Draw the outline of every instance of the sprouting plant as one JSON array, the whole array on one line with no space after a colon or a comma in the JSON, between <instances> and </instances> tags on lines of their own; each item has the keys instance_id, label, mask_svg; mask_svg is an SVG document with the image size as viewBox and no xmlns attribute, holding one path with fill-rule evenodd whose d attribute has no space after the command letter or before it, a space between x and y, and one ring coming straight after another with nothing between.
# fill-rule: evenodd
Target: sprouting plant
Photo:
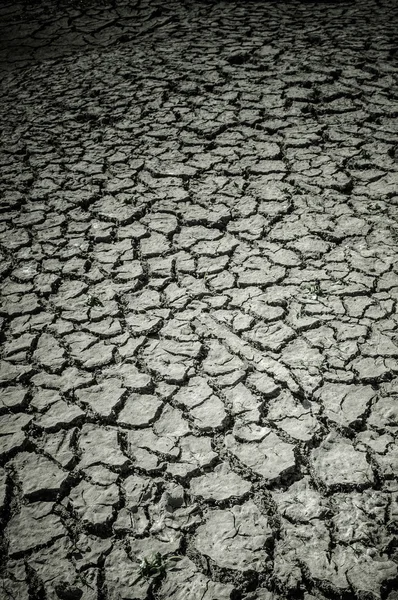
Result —
<instances>
[{"instance_id":1,"label":"sprouting plant","mask_svg":"<svg viewBox=\"0 0 398 600\"><path fill-rule=\"evenodd\" d=\"M138 582L143 579L149 580L153 580L157 579L165 574L167 570L171 568L175 562L179 560L178 556L165 557L158 552L153 555L148 557L144 557L141 562L138 576L134 582L134 584Z\"/></svg>"},{"instance_id":2,"label":"sprouting plant","mask_svg":"<svg viewBox=\"0 0 398 600\"><path fill-rule=\"evenodd\" d=\"M159 575L163 575L166 569L166 565L164 561L163 557L158 551L152 559L145 557L141 563L140 572L144 578L149 579Z\"/></svg>"},{"instance_id":3,"label":"sprouting plant","mask_svg":"<svg viewBox=\"0 0 398 600\"><path fill-rule=\"evenodd\" d=\"M320 283L317 279L315 282L311 283L306 283L302 285L302 287L306 292L307 294L311 294L313 298L322 295L322 291L320 285Z\"/></svg>"},{"instance_id":4,"label":"sprouting plant","mask_svg":"<svg viewBox=\"0 0 398 600\"><path fill-rule=\"evenodd\" d=\"M390 228L391 235L394 242L398 242L398 229L392 228Z\"/></svg>"},{"instance_id":5,"label":"sprouting plant","mask_svg":"<svg viewBox=\"0 0 398 600\"><path fill-rule=\"evenodd\" d=\"M322 293L322 291L320 286L320 282L317 279L312 286L312 292L317 295L321 295Z\"/></svg>"},{"instance_id":6,"label":"sprouting plant","mask_svg":"<svg viewBox=\"0 0 398 600\"><path fill-rule=\"evenodd\" d=\"M90 307L102 307L104 306L100 299L99 298L92 296L88 296L87 302Z\"/></svg>"}]
</instances>

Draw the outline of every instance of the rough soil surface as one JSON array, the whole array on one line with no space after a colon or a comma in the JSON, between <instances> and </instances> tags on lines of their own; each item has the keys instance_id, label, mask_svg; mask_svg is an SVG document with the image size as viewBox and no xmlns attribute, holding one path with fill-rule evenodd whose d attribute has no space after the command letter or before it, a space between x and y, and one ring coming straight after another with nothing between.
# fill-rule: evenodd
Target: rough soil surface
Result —
<instances>
[{"instance_id":1,"label":"rough soil surface","mask_svg":"<svg viewBox=\"0 0 398 600\"><path fill-rule=\"evenodd\" d=\"M2 2L0 13L1 111L0 258L1 284L0 429L0 598L4 600L395 600L398 596L398 162L397 15L394 1L294 2L160 0L59 2Z\"/></svg>"}]
</instances>

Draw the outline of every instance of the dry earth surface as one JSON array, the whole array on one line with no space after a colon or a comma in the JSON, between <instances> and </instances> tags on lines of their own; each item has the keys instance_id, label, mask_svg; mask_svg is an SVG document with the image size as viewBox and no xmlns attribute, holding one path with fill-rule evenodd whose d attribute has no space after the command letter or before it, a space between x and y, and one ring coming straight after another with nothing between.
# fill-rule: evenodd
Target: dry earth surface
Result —
<instances>
[{"instance_id":1,"label":"dry earth surface","mask_svg":"<svg viewBox=\"0 0 398 600\"><path fill-rule=\"evenodd\" d=\"M398 234L397 13L393 0L323 3L293 2L160 0L1 3L1 189L0 210L1 286L0 436L1 600L397 600L398 528Z\"/></svg>"}]
</instances>

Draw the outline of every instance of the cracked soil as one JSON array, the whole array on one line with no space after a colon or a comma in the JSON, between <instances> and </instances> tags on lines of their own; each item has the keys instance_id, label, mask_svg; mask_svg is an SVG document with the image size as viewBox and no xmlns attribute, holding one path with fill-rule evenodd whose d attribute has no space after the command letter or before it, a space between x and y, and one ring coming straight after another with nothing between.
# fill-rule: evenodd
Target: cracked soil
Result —
<instances>
[{"instance_id":1,"label":"cracked soil","mask_svg":"<svg viewBox=\"0 0 398 600\"><path fill-rule=\"evenodd\" d=\"M346 2L179 0L60 0L5 2L0 6L1 129L0 178L0 336L0 600L397 600L398 596L398 164L397 11L393 0L350 0ZM160 571L141 578L143 561L156 558Z\"/></svg>"}]
</instances>

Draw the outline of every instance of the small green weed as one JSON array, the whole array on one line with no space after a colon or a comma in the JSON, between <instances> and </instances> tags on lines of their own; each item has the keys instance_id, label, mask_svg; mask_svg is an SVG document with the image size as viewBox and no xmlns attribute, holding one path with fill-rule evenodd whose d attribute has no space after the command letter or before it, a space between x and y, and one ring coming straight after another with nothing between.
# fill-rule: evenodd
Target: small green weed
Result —
<instances>
[{"instance_id":1,"label":"small green weed","mask_svg":"<svg viewBox=\"0 0 398 600\"><path fill-rule=\"evenodd\" d=\"M316 281L312 283L306 283L302 285L302 287L305 291L307 294L311 294L313 299L317 297L322 295L322 292L319 281Z\"/></svg>"},{"instance_id":2,"label":"small green weed","mask_svg":"<svg viewBox=\"0 0 398 600\"><path fill-rule=\"evenodd\" d=\"M88 296L87 302L90 307L101 307L105 306L103 304L99 298L92 296Z\"/></svg>"},{"instance_id":3,"label":"small green weed","mask_svg":"<svg viewBox=\"0 0 398 600\"><path fill-rule=\"evenodd\" d=\"M155 580L161 577L165 574L168 569L172 568L175 562L179 560L180 557L176 556L164 557L158 552L153 555L149 557L144 557L141 563L138 577L134 582L134 584L138 582L143 579L150 580Z\"/></svg>"}]
</instances>

